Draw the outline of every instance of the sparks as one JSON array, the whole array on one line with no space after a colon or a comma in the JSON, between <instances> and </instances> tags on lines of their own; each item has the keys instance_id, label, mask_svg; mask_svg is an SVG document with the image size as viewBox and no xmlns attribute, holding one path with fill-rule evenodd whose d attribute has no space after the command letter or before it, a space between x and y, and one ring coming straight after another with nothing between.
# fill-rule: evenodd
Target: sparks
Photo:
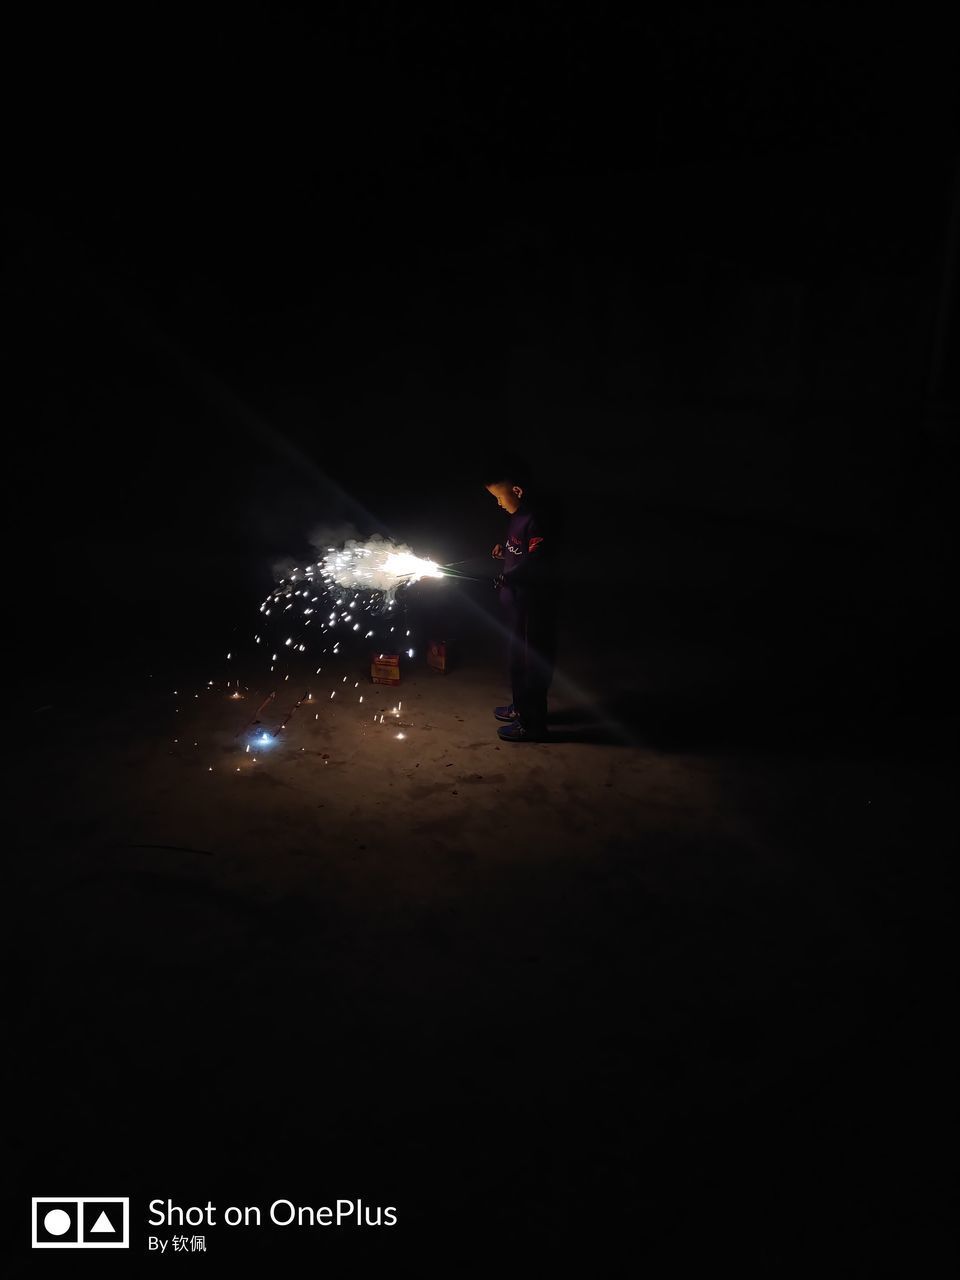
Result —
<instances>
[{"instance_id":1,"label":"sparks","mask_svg":"<svg viewBox=\"0 0 960 1280\"><path fill-rule=\"evenodd\" d=\"M350 540L341 550L329 550L324 560L324 570L342 587L349 589L363 589L381 591L389 599L402 584L416 582L426 577L443 578L442 569L435 561L415 555L408 547L396 545L380 537L373 537L364 546ZM336 604L343 605L342 598Z\"/></svg>"}]
</instances>

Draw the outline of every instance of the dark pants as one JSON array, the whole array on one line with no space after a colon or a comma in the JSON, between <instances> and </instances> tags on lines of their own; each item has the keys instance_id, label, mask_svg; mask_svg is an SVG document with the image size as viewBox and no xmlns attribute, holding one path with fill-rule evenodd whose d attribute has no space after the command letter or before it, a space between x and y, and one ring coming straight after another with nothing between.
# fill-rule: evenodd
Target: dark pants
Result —
<instances>
[{"instance_id":1,"label":"dark pants","mask_svg":"<svg viewBox=\"0 0 960 1280\"><path fill-rule=\"evenodd\" d=\"M512 689L512 700L522 726L532 733L546 730L547 710L547 693L552 679L556 650L556 624L555 609L550 601L542 602L519 601L509 606L508 613L510 631L509 666Z\"/></svg>"}]
</instances>

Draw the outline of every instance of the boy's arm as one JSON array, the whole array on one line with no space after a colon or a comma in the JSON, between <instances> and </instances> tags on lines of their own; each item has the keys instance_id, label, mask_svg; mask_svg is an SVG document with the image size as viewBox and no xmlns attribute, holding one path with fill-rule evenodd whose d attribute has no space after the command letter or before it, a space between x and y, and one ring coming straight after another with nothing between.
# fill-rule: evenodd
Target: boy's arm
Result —
<instances>
[{"instance_id":1,"label":"boy's arm","mask_svg":"<svg viewBox=\"0 0 960 1280\"><path fill-rule=\"evenodd\" d=\"M544 585L548 579L552 559L549 539L545 536L542 528L537 523L531 523L527 536L527 552L516 566L508 573L504 575L506 581L512 585L529 586Z\"/></svg>"}]
</instances>

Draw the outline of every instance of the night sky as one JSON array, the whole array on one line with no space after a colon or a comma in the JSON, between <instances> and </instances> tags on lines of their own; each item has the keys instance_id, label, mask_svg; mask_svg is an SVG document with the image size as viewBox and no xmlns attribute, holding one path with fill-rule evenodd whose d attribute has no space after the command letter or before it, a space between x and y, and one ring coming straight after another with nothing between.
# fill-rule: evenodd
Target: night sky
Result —
<instances>
[{"instance_id":1,"label":"night sky","mask_svg":"<svg viewBox=\"0 0 960 1280\"><path fill-rule=\"evenodd\" d=\"M944 17L769 5L756 12L606 5L275 4L221 9L145 4L111 12L21 13L7 21L6 275L10 399L5 439L11 585L46 583L15 615L15 662L30 691L75 685L106 671L200 670L270 587L274 562L306 551L311 530L350 522L362 536L381 531L445 562L486 554L503 525L482 484L487 457L505 447L525 455L567 513L567 649L601 668L650 636L696 636L716 661L700 683L710 704L764 723L771 703L813 706L816 724L855 724L865 739L892 714L902 722L953 706L947 598L957 416L958 59ZM658 728L675 742L689 724L690 707L656 709ZM489 610L493 593L482 583L463 588Z\"/></svg>"}]
</instances>

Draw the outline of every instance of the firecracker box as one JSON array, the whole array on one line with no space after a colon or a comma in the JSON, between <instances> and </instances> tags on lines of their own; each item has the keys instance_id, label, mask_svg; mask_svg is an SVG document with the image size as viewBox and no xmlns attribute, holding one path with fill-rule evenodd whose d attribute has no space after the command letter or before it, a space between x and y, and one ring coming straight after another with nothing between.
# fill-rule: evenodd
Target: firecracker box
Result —
<instances>
[{"instance_id":1,"label":"firecracker box","mask_svg":"<svg viewBox=\"0 0 960 1280\"><path fill-rule=\"evenodd\" d=\"M389 685L395 686L400 684L400 654L374 654L371 663L371 680L374 684Z\"/></svg>"},{"instance_id":2,"label":"firecracker box","mask_svg":"<svg viewBox=\"0 0 960 1280\"><path fill-rule=\"evenodd\" d=\"M444 640L437 640L428 642L426 660L429 667L442 673L450 671L451 655L451 642Z\"/></svg>"}]
</instances>

